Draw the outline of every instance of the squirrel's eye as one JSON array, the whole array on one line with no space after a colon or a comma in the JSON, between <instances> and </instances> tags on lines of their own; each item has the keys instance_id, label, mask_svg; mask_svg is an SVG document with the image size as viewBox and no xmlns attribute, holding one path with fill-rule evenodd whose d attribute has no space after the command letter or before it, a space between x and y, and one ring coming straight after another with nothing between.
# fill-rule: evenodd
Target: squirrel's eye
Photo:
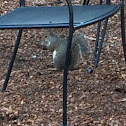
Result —
<instances>
[{"instance_id":1,"label":"squirrel's eye","mask_svg":"<svg viewBox=\"0 0 126 126\"><path fill-rule=\"evenodd\" d=\"M47 38L47 36L44 37Z\"/></svg>"}]
</instances>

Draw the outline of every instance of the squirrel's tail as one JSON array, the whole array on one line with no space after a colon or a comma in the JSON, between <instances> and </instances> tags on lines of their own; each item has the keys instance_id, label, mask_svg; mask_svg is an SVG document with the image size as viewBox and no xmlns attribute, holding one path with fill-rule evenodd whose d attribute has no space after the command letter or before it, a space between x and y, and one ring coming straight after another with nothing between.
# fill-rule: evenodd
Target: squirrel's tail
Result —
<instances>
[{"instance_id":1,"label":"squirrel's tail","mask_svg":"<svg viewBox=\"0 0 126 126\"><path fill-rule=\"evenodd\" d=\"M73 34L73 42L72 40L74 46L74 42L76 44L78 44L80 53L81 54L83 58L88 58L91 52L90 46L90 42L89 39L84 36L84 34L76 32Z\"/></svg>"}]
</instances>

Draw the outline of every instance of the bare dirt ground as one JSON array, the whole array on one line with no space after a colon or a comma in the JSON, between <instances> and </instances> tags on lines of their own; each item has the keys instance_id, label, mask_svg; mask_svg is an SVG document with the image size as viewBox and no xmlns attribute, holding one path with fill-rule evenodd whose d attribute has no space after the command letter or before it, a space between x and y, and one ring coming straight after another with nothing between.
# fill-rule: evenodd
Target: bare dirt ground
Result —
<instances>
[{"instance_id":1,"label":"bare dirt ground","mask_svg":"<svg viewBox=\"0 0 126 126\"><path fill-rule=\"evenodd\" d=\"M95 37L97 25L93 25L85 28L80 29L79 32L84 32L91 41L92 52L91 57L87 60L80 64L80 68L69 73L68 80L68 123L72 126L126 126L126 65L124 62L124 58L122 45L121 41L120 20L120 16L118 12L117 14L109 19L109 22L106 36L102 51L98 68L90 74L87 71L88 68L93 68L93 53L95 41ZM43 50L41 46L40 47L40 42L42 39L45 31L48 31L49 29L30 30L26 29L23 34L18 52L8 86L6 92L0 94L0 126L59 126L62 122L62 72L51 70L52 66L52 53L46 50ZM4 77L7 71L8 65L14 45L16 37L17 30L0 30L0 88L2 88ZM2 0L0 3L0 14L3 14L15 8L19 5L17 0ZM45 4L53 5L54 1L52 2L46 2L43 0L31 0L27 0L26 4L29 5L47 5ZM58 33L65 36L67 33L67 29L53 29ZM111 2L119 2L114 0ZM126 4L124 9L126 10ZM125 12L125 18L126 16L126 11Z\"/></svg>"}]
</instances>

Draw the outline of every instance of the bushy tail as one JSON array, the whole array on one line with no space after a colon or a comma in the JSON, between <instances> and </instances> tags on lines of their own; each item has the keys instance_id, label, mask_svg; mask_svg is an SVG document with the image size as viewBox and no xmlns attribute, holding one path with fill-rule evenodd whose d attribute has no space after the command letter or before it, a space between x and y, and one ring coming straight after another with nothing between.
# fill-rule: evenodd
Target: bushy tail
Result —
<instances>
[{"instance_id":1,"label":"bushy tail","mask_svg":"<svg viewBox=\"0 0 126 126\"><path fill-rule=\"evenodd\" d=\"M84 34L76 32L73 34L73 41L72 41L74 45L74 43L78 44L80 52L80 53L82 56L82 57L87 59L89 56L91 52L90 46L90 42L89 39L87 39L84 35Z\"/></svg>"}]
</instances>

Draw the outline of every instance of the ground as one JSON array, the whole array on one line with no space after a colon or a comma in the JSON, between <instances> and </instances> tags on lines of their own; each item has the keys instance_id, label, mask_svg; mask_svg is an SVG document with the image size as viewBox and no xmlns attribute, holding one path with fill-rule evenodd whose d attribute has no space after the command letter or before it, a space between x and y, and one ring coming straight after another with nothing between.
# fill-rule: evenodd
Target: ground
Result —
<instances>
[{"instance_id":1,"label":"ground","mask_svg":"<svg viewBox=\"0 0 126 126\"><path fill-rule=\"evenodd\" d=\"M93 68L93 54L97 24L83 28L76 32L82 32L87 35L91 42L92 53L89 59L83 61L80 65L79 69L69 72L68 79L68 123L72 126L126 126L126 65L124 62L124 57L122 45L121 41L120 20L120 13L118 13L109 19L106 37L101 54L100 60L98 67L90 74L87 72L88 68ZM46 50L43 50L40 44L40 42L43 38L44 33L49 31L49 29L30 30L26 29L23 34L18 52L8 86L6 92L0 94L0 126L59 126L62 122L62 71L57 71L53 70L52 59L52 53ZM4 81L4 77L7 71L8 65L14 45L15 40L16 38L17 30L0 30L0 85L1 89ZM0 3L0 13L3 14L13 9L19 5L17 0L2 0ZM46 3L44 0L37 0L35 1L27 0L26 5L47 5L45 4L53 5L54 1ZM53 29L57 34L60 33L60 35L66 36L68 30L64 29ZM113 0L112 2L115 3L119 1ZM126 16L126 10L125 12L125 18Z\"/></svg>"}]
</instances>

